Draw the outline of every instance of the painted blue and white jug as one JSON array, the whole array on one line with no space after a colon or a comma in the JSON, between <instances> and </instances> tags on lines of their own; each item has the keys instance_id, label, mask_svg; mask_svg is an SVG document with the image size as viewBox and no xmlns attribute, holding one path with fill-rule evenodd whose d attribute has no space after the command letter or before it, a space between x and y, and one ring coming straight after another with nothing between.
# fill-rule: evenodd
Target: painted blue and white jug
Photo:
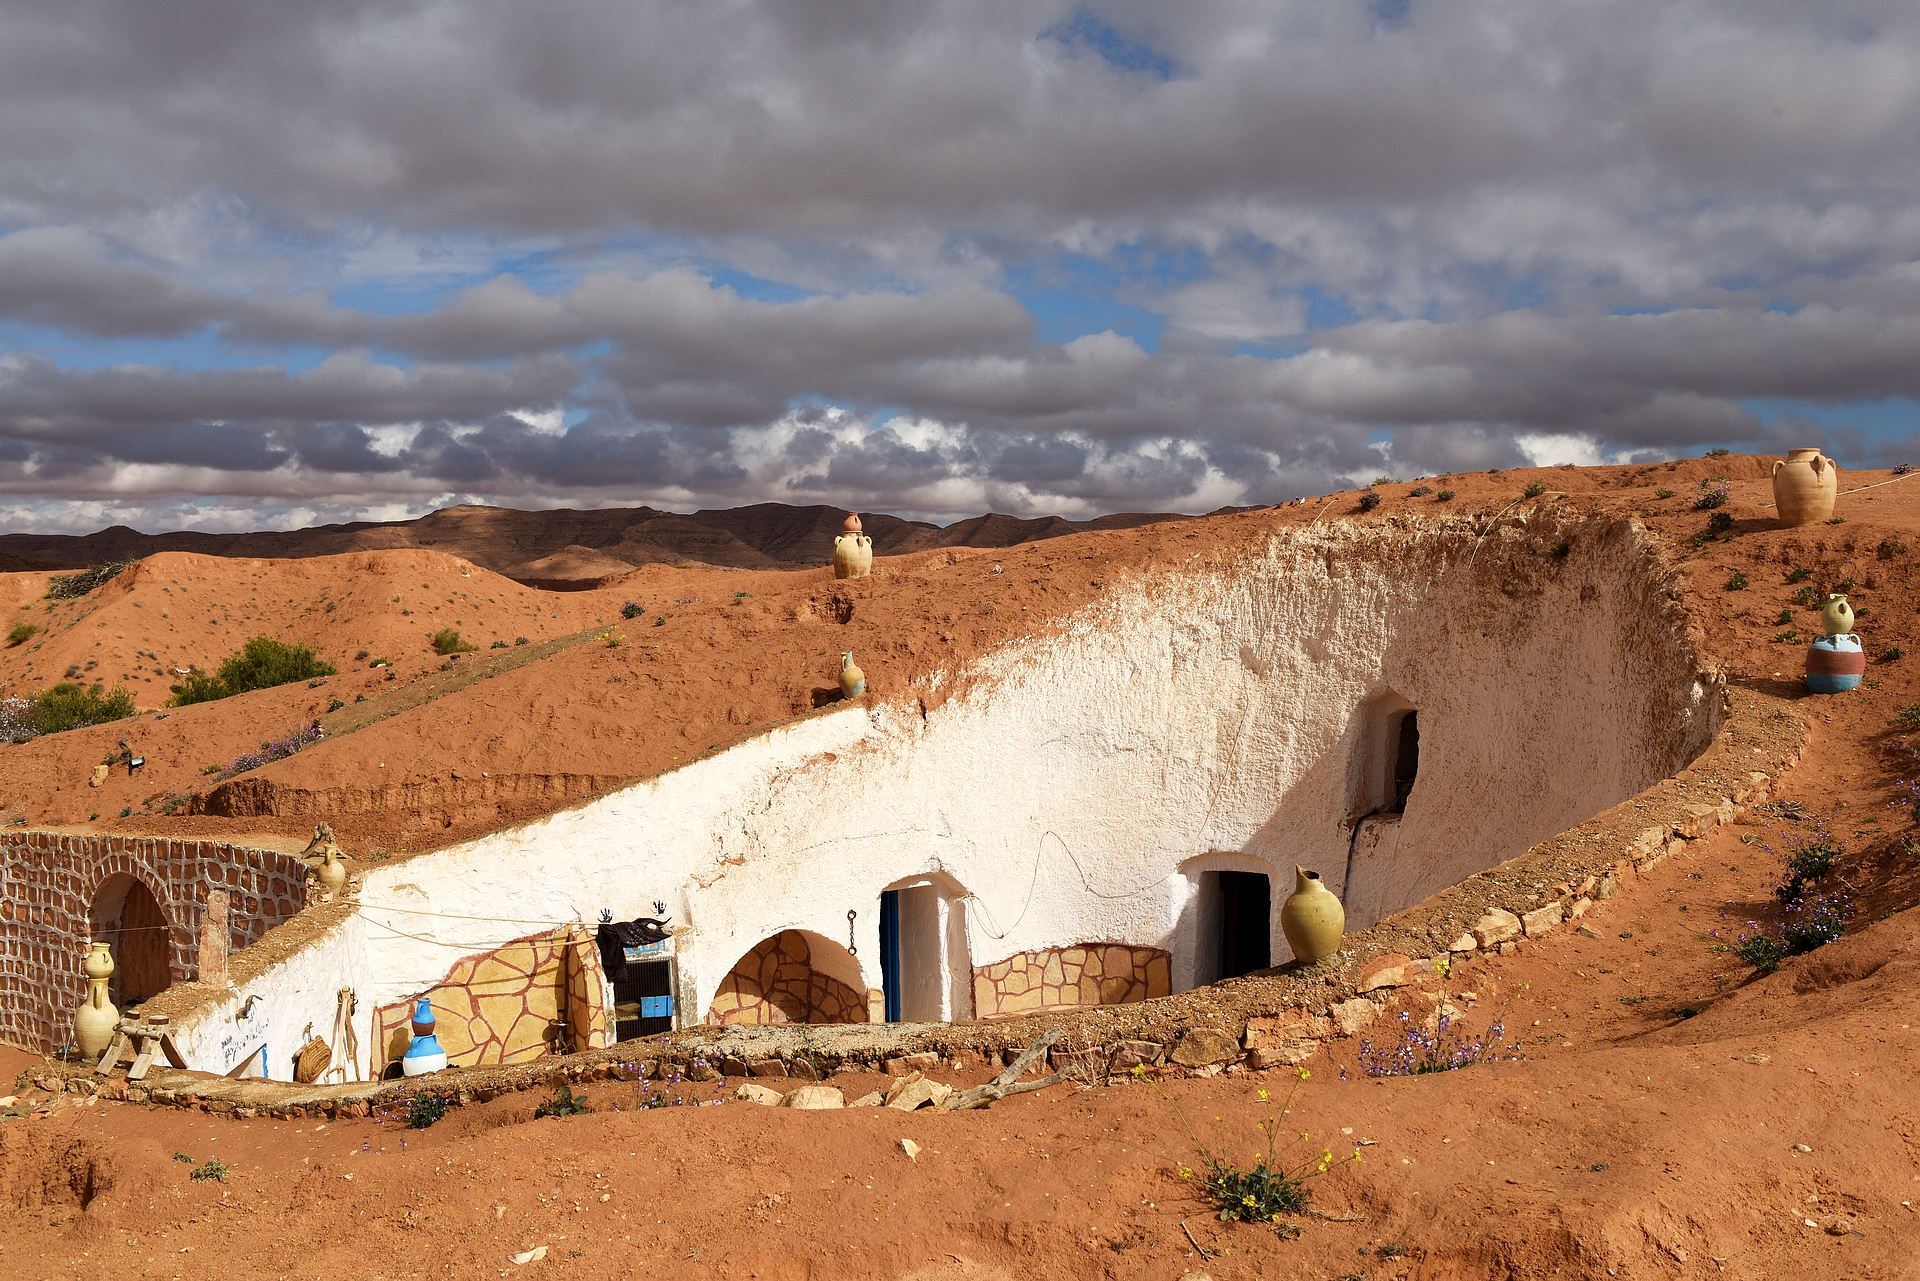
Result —
<instances>
[{"instance_id":1,"label":"painted blue and white jug","mask_svg":"<svg viewBox=\"0 0 1920 1281\"><path fill-rule=\"evenodd\" d=\"M1858 633L1819 636L1810 644L1807 655L1806 683L1811 692L1829 694L1853 690L1862 683L1865 667L1865 657Z\"/></svg>"},{"instance_id":2,"label":"painted blue and white jug","mask_svg":"<svg viewBox=\"0 0 1920 1281\"><path fill-rule=\"evenodd\" d=\"M413 1039L402 1060L402 1070L405 1077L415 1077L447 1067L447 1056L437 1040L434 1015L428 998L423 997L418 1000L411 1024Z\"/></svg>"}]
</instances>

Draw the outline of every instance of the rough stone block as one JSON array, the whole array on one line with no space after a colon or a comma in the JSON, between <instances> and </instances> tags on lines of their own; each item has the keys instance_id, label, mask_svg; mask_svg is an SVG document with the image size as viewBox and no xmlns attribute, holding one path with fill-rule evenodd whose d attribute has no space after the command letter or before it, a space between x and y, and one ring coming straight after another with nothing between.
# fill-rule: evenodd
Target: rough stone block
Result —
<instances>
[{"instance_id":1,"label":"rough stone block","mask_svg":"<svg viewBox=\"0 0 1920 1281\"><path fill-rule=\"evenodd\" d=\"M1592 907L1593 899L1586 897L1580 897L1568 906L1566 915L1569 920L1579 919Z\"/></svg>"},{"instance_id":2,"label":"rough stone block","mask_svg":"<svg viewBox=\"0 0 1920 1281\"><path fill-rule=\"evenodd\" d=\"M1517 942L1508 941L1498 944L1498 953L1503 956L1510 956L1515 954L1519 951Z\"/></svg>"},{"instance_id":3,"label":"rough stone block","mask_svg":"<svg viewBox=\"0 0 1920 1281\"><path fill-rule=\"evenodd\" d=\"M786 1093L780 1105L794 1110L815 1110L838 1109L846 1106L845 1096L840 1089L824 1085L813 1084L800 1086Z\"/></svg>"},{"instance_id":4,"label":"rough stone block","mask_svg":"<svg viewBox=\"0 0 1920 1281\"><path fill-rule=\"evenodd\" d=\"M1275 1039L1263 1044L1251 1051L1246 1060L1247 1066L1257 1069L1296 1065L1307 1060L1317 1053L1320 1047L1320 1041L1305 1038Z\"/></svg>"},{"instance_id":5,"label":"rough stone block","mask_svg":"<svg viewBox=\"0 0 1920 1281\"><path fill-rule=\"evenodd\" d=\"M1687 839L1697 839L1705 836L1718 826L1722 817L1720 807L1713 805L1695 804L1686 807L1686 816L1675 826L1675 835Z\"/></svg>"},{"instance_id":6,"label":"rough stone block","mask_svg":"<svg viewBox=\"0 0 1920 1281\"><path fill-rule=\"evenodd\" d=\"M876 1090L850 1102L846 1106L851 1108L864 1107L875 1107L882 1106L884 1102L884 1096Z\"/></svg>"},{"instance_id":7,"label":"rough stone block","mask_svg":"<svg viewBox=\"0 0 1920 1281\"><path fill-rule=\"evenodd\" d=\"M1165 1048L1161 1043L1138 1040L1124 1040L1114 1044L1109 1066L1110 1071L1117 1073L1130 1071L1135 1066L1152 1066L1163 1061Z\"/></svg>"},{"instance_id":8,"label":"rough stone block","mask_svg":"<svg viewBox=\"0 0 1920 1281\"><path fill-rule=\"evenodd\" d=\"M1451 953L1470 953L1477 949L1478 943L1472 933L1466 933L1453 941L1448 948Z\"/></svg>"},{"instance_id":9,"label":"rough stone block","mask_svg":"<svg viewBox=\"0 0 1920 1281\"><path fill-rule=\"evenodd\" d=\"M1406 955L1395 953L1374 959L1362 968L1356 989L1362 993L1384 988L1404 986L1416 981L1412 971L1413 960Z\"/></svg>"},{"instance_id":10,"label":"rough stone block","mask_svg":"<svg viewBox=\"0 0 1920 1281\"><path fill-rule=\"evenodd\" d=\"M1362 997L1357 997L1348 1001L1336 1003L1330 1008L1331 1019L1342 1036L1353 1036L1373 1022L1381 1010L1380 1006Z\"/></svg>"},{"instance_id":11,"label":"rough stone block","mask_svg":"<svg viewBox=\"0 0 1920 1281\"><path fill-rule=\"evenodd\" d=\"M1513 913L1496 908L1477 921L1471 931L1479 947L1484 948L1495 946L1518 937L1523 929L1521 919Z\"/></svg>"},{"instance_id":12,"label":"rough stone block","mask_svg":"<svg viewBox=\"0 0 1920 1281\"><path fill-rule=\"evenodd\" d=\"M1235 1038L1226 1032L1208 1028L1195 1028L1183 1036L1170 1055L1171 1061L1182 1066L1195 1067L1234 1061L1240 1058L1241 1052Z\"/></svg>"},{"instance_id":13,"label":"rough stone block","mask_svg":"<svg viewBox=\"0 0 1920 1281\"><path fill-rule=\"evenodd\" d=\"M1049 1063L1054 1072L1070 1071L1076 1079L1086 1082L1099 1082L1106 1074L1108 1065L1106 1051L1096 1048L1075 1051L1049 1050Z\"/></svg>"},{"instance_id":14,"label":"rough stone block","mask_svg":"<svg viewBox=\"0 0 1920 1281\"><path fill-rule=\"evenodd\" d=\"M746 1066L751 1077L785 1077L789 1075L787 1064L776 1058L749 1061Z\"/></svg>"},{"instance_id":15,"label":"rough stone block","mask_svg":"<svg viewBox=\"0 0 1920 1281\"><path fill-rule=\"evenodd\" d=\"M941 1104L952 1094L952 1087L941 1083L928 1080L916 1073L912 1076L895 1083L886 1095L885 1106L901 1110L912 1111L924 1106Z\"/></svg>"},{"instance_id":16,"label":"rough stone block","mask_svg":"<svg viewBox=\"0 0 1920 1281\"><path fill-rule=\"evenodd\" d=\"M748 1082L740 1085L733 1091L732 1097L737 1100L777 1107L781 1105L783 1098L780 1092L769 1087Z\"/></svg>"},{"instance_id":17,"label":"rough stone block","mask_svg":"<svg viewBox=\"0 0 1920 1281\"><path fill-rule=\"evenodd\" d=\"M1582 923L1575 931L1577 935L1590 939L1599 939L1603 937L1602 932L1590 924Z\"/></svg>"},{"instance_id":18,"label":"rough stone block","mask_svg":"<svg viewBox=\"0 0 1920 1281\"><path fill-rule=\"evenodd\" d=\"M1634 848L1649 850L1663 846L1667 839L1667 829L1663 826L1653 826L1641 830L1637 835L1633 843Z\"/></svg>"},{"instance_id":19,"label":"rough stone block","mask_svg":"<svg viewBox=\"0 0 1920 1281\"><path fill-rule=\"evenodd\" d=\"M1593 894L1594 899L1602 901L1612 898L1619 894L1621 888L1620 883L1613 875L1609 874L1601 879L1594 889Z\"/></svg>"},{"instance_id":20,"label":"rough stone block","mask_svg":"<svg viewBox=\"0 0 1920 1281\"><path fill-rule=\"evenodd\" d=\"M939 1066L940 1059L938 1054L931 1052L920 1052L887 1059L885 1065L887 1073L892 1076L903 1076L913 1072L930 1070Z\"/></svg>"},{"instance_id":21,"label":"rough stone block","mask_svg":"<svg viewBox=\"0 0 1920 1281\"><path fill-rule=\"evenodd\" d=\"M1526 914L1521 918L1524 931L1529 938L1546 934L1559 926L1566 919L1562 903L1554 902Z\"/></svg>"}]
</instances>

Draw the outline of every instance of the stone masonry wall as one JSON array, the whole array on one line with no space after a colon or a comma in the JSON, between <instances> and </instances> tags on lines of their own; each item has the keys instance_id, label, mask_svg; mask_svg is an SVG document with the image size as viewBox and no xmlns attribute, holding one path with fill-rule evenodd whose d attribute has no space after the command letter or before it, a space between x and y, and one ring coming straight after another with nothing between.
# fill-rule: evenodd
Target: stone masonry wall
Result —
<instances>
[{"instance_id":1,"label":"stone masonry wall","mask_svg":"<svg viewBox=\"0 0 1920 1281\"><path fill-rule=\"evenodd\" d=\"M1042 1010L1132 1003L1171 994L1171 957L1162 949L1115 944L1086 944L1022 953L974 970L975 1017L988 1018Z\"/></svg>"},{"instance_id":2,"label":"stone masonry wall","mask_svg":"<svg viewBox=\"0 0 1920 1281\"><path fill-rule=\"evenodd\" d=\"M71 1038L71 1014L87 991L80 965L91 936L91 908L104 882L124 872L143 883L159 903L169 926L169 970L174 983L197 978L198 933L210 889L225 888L232 895L230 945L235 951L252 943L273 926L295 914L304 903L307 868L293 855L212 841L70 835L33 831L0 833L0 1040L45 1052L57 1050Z\"/></svg>"}]
</instances>

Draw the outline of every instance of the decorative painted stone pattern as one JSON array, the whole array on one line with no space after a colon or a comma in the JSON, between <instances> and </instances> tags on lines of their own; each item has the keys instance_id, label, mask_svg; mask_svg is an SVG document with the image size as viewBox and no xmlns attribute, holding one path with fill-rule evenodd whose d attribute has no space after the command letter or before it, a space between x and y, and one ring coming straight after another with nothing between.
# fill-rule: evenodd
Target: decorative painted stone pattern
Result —
<instances>
[{"instance_id":1,"label":"decorative painted stone pattern","mask_svg":"<svg viewBox=\"0 0 1920 1281\"><path fill-rule=\"evenodd\" d=\"M377 1010L375 1029L385 1063L404 1053L410 1039L409 1025L415 1002L423 995L430 1000L436 1017L436 1035L452 1066L469 1066L520 1063L551 1053L555 1024L566 1009L585 1010L586 1048L603 1048L611 1043L602 969L592 939L579 927L518 939L492 951L461 959L436 986Z\"/></svg>"},{"instance_id":2,"label":"decorative painted stone pattern","mask_svg":"<svg viewBox=\"0 0 1920 1281\"><path fill-rule=\"evenodd\" d=\"M569 928L564 952L566 989L565 1008L576 1051L609 1047L615 1042L611 1032L610 1012L606 1003L608 986L596 942L581 925Z\"/></svg>"},{"instance_id":3,"label":"decorative painted stone pattern","mask_svg":"<svg viewBox=\"0 0 1920 1281\"><path fill-rule=\"evenodd\" d=\"M798 931L785 931L757 944L723 979L705 1021L715 1024L858 1023L869 1021L869 995L812 968L809 941Z\"/></svg>"},{"instance_id":4,"label":"decorative painted stone pattern","mask_svg":"<svg viewBox=\"0 0 1920 1281\"><path fill-rule=\"evenodd\" d=\"M1094 943L1018 954L974 970L975 1017L992 1018L1039 1010L1134 1003L1171 994L1171 957L1165 950L1131 945Z\"/></svg>"},{"instance_id":5,"label":"decorative painted stone pattern","mask_svg":"<svg viewBox=\"0 0 1920 1281\"><path fill-rule=\"evenodd\" d=\"M230 946L236 952L297 912L304 904L307 869L294 855L203 840L67 835L34 831L0 833L0 1039L51 1053L71 1038L70 1013L87 991L80 963L91 935L91 911L104 883L125 874L144 884L160 905L167 922L169 971L175 983L197 978L198 933L210 890L223 887L231 893Z\"/></svg>"}]
</instances>

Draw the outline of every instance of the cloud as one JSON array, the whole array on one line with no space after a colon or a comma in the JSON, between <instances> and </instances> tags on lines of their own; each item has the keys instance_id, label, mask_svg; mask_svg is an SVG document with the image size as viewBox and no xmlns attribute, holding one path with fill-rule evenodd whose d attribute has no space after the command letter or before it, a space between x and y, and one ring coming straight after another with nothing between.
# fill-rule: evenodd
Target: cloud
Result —
<instances>
[{"instance_id":1,"label":"cloud","mask_svg":"<svg viewBox=\"0 0 1920 1281\"><path fill-rule=\"evenodd\" d=\"M1920 299L1920 10L1876 1L1701 0L1581 6L1498 0L1200 0L1169 13L1137 1L831 0L813 5L371 0L159 10L124 0L79 7L30 0L0 18L0 491L59 523L97 511L199 521L418 508L456 494L512 503L839 501L924 515L1206 507L1318 493L1381 468L1435 472L1567 458L1647 457L1777 437L1746 405L1756 397L1827 404L1917 396ZM1822 428L1862 458L1884 437Z\"/></svg>"}]
</instances>

